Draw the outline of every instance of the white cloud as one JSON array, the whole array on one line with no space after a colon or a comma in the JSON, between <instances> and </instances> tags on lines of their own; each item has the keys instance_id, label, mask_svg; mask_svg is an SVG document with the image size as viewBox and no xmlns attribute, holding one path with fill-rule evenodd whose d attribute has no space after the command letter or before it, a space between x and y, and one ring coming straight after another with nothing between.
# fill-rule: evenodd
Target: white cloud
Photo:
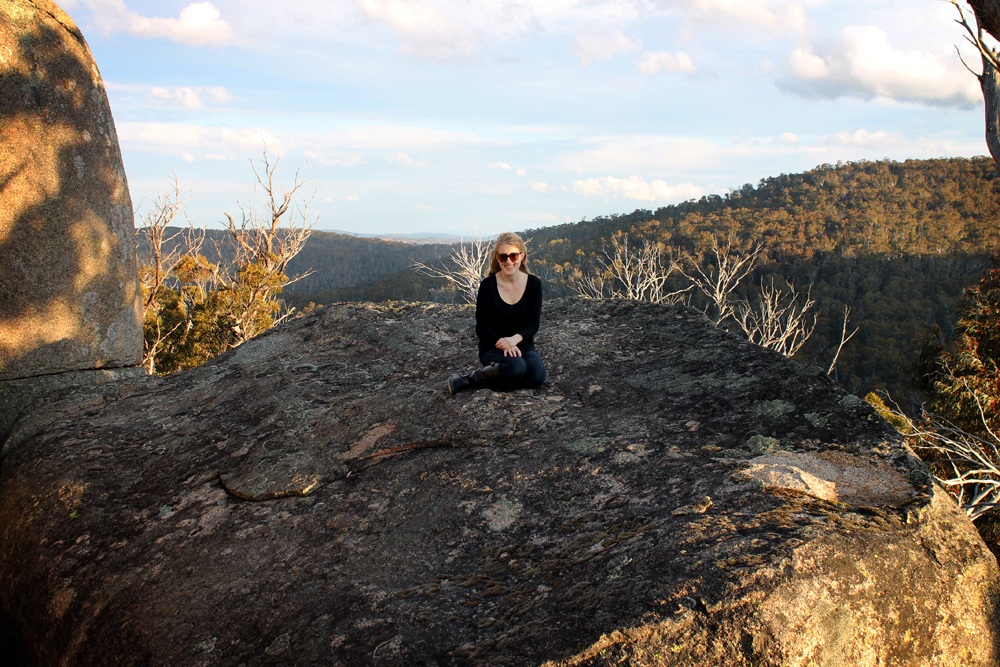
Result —
<instances>
[{"instance_id":1,"label":"white cloud","mask_svg":"<svg viewBox=\"0 0 1000 667\"><path fill-rule=\"evenodd\" d=\"M527 174L526 169L522 168L519 167L516 171L516 175L521 176L523 176Z\"/></svg>"},{"instance_id":2,"label":"white cloud","mask_svg":"<svg viewBox=\"0 0 1000 667\"><path fill-rule=\"evenodd\" d=\"M189 153L182 153L181 158L186 162L191 163L195 161L196 159L194 156Z\"/></svg>"},{"instance_id":3,"label":"white cloud","mask_svg":"<svg viewBox=\"0 0 1000 667\"><path fill-rule=\"evenodd\" d=\"M792 76L799 79L822 79L830 76L830 67L824 59L816 55L812 54L801 48L797 48L790 55L788 59L788 63Z\"/></svg>"},{"instance_id":4,"label":"white cloud","mask_svg":"<svg viewBox=\"0 0 1000 667\"><path fill-rule=\"evenodd\" d=\"M981 95L978 81L951 56L945 57L931 52L915 50L898 50L890 44L887 34L879 26L856 26L844 28L837 43L817 54L803 48L796 49L788 58L788 77L778 82L780 87L806 97L834 98L849 95L865 98L881 98L935 105L970 108L980 103Z\"/></svg>"},{"instance_id":5,"label":"white cloud","mask_svg":"<svg viewBox=\"0 0 1000 667\"><path fill-rule=\"evenodd\" d=\"M215 87L179 87L171 89L160 87L154 87L149 91L148 98L160 100L194 110L203 108L206 102L216 105L223 105L231 101L232 95L222 86Z\"/></svg>"},{"instance_id":6,"label":"white cloud","mask_svg":"<svg viewBox=\"0 0 1000 667\"><path fill-rule=\"evenodd\" d=\"M466 60L476 55L476 46L479 40L475 33L459 23L450 21L436 8L430 5L410 0L355 0L358 6L369 19L392 29L401 44L399 52L413 57L436 61Z\"/></svg>"},{"instance_id":7,"label":"white cloud","mask_svg":"<svg viewBox=\"0 0 1000 667\"><path fill-rule=\"evenodd\" d=\"M522 213L523 217L530 220L534 221L547 222L554 222L559 220L555 215L549 214L542 214Z\"/></svg>"},{"instance_id":8,"label":"white cloud","mask_svg":"<svg viewBox=\"0 0 1000 667\"><path fill-rule=\"evenodd\" d=\"M546 193L550 192L554 188L548 184L540 181L536 182L532 185L532 189L539 192Z\"/></svg>"},{"instance_id":9,"label":"white cloud","mask_svg":"<svg viewBox=\"0 0 1000 667\"><path fill-rule=\"evenodd\" d=\"M518 126L514 127L504 128L504 129L517 132L522 132L546 134L552 133L554 131L551 127L533 126Z\"/></svg>"},{"instance_id":10,"label":"white cloud","mask_svg":"<svg viewBox=\"0 0 1000 667\"><path fill-rule=\"evenodd\" d=\"M388 163L403 166L429 167L429 163L426 159L416 160L404 152L398 151L386 159Z\"/></svg>"},{"instance_id":11,"label":"white cloud","mask_svg":"<svg viewBox=\"0 0 1000 667\"><path fill-rule=\"evenodd\" d=\"M236 127L173 123L121 121L116 124L122 145L149 154L174 155L184 151L194 155L212 155L214 159L245 160L248 156L259 155L264 145L275 155L285 155L292 151L309 161L326 166L347 167L368 164L365 155L375 151L387 156L387 163L406 166L430 167L428 158L415 158L410 156L445 151L462 146L477 146L486 142L474 134L417 127L389 126L360 126L329 133L308 132L282 133L260 127Z\"/></svg>"},{"instance_id":12,"label":"white cloud","mask_svg":"<svg viewBox=\"0 0 1000 667\"><path fill-rule=\"evenodd\" d=\"M83 4L90 9L98 28L107 35L116 32L126 32L139 38L165 38L194 47L205 46L224 46L232 41L233 31L226 21L221 19L221 12L210 2L192 3L181 11L178 18L148 18L128 9L124 0L83 0Z\"/></svg>"},{"instance_id":13,"label":"white cloud","mask_svg":"<svg viewBox=\"0 0 1000 667\"><path fill-rule=\"evenodd\" d=\"M909 144L902 132L887 133L883 131L869 132L865 129L860 129L853 133L843 131L829 135L823 138L822 143L833 146L843 146L884 149L904 147Z\"/></svg>"},{"instance_id":14,"label":"white cloud","mask_svg":"<svg viewBox=\"0 0 1000 667\"><path fill-rule=\"evenodd\" d=\"M359 152L349 153L338 151L326 151L310 150L304 152L306 158L325 166L354 166L360 164L366 164L367 162Z\"/></svg>"},{"instance_id":15,"label":"white cloud","mask_svg":"<svg viewBox=\"0 0 1000 667\"><path fill-rule=\"evenodd\" d=\"M354 194L350 194L352 195L341 195L340 198L345 201L351 202L355 202L359 200L359 199L358 195Z\"/></svg>"},{"instance_id":16,"label":"white cloud","mask_svg":"<svg viewBox=\"0 0 1000 667\"><path fill-rule=\"evenodd\" d=\"M285 151L285 144L272 133L262 128L234 128L197 125L193 124L153 123L123 121L116 123L119 139L123 145L149 153L174 154L179 150L192 154L207 151L212 153L215 159L240 158L258 154L265 144L270 152L281 156Z\"/></svg>"},{"instance_id":17,"label":"white cloud","mask_svg":"<svg viewBox=\"0 0 1000 667\"><path fill-rule=\"evenodd\" d=\"M490 163L489 166L491 168L499 168L505 170L511 170L511 166L508 164L503 162L498 162L494 163Z\"/></svg>"},{"instance_id":18,"label":"white cloud","mask_svg":"<svg viewBox=\"0 0 1000 667\"><path fill-rule=\"evenodd\" d=\"M663 51L655 52L645 51L638 63L639 70L643 74L651 76L663 71L668 72L680 72L692 75L697 69L689 55L680 51L675 54Z\"/></svg>"},{"instance_id":19,"label":"white cloud","mask_svg":"<svg viewBox=\"0 0 1000 667\"><path fill-rule=\"evenodd\" d=\"M232 100L232 96L224 86L216 86L214 87L208 87L203 89L205 96L214 104L223 105L221 104L226 104Z\"/></svg>"},{"instance_id":20,"label":"white cloud","mask_svg":"<svg viewBox=\"0 0 1000 667\"><path fill-rule=\"evenodd\" d=\"M573 188L576 193L585 196L621 197L628 199L646 201L678 201L700 196L704 194L703 190L690 183L686 183L674 186L668 185L664 180L645 181L642 177L634 175L626 179L622 179L610 176L573 181Z\"/></svg>"},{"instance_id":21,"label":"white cloud","mask_svg":"<svg viewBox=\"0 0 1000 667\"><path fill-rule=\"evenodd\" d=\"M779 135L777 139L779 143L786 145L793 146L798 144L800 140L796 134L790 132L786 132Z\"/></svg>"},{"instance_id":22,"label":"white cloud","mask_svg":"<svg viewBox=\"0 0 1000 667\"><path fill-rule=\"evenodd\" d=\"M397 152L387 158L387 163L405 166L413 166L415 162L412 157L402 152Z\"/></svg>"},{"instance_id":23,"label":"white cloud","mask_svg":"<svg viewBox=\"0 0 1000 667\"><path fill-rule=\"evenodd\" d=\"M454 146L481 143L481 139L476 134L409 126L389 126L367 125L350 128L340 132L310 136L310 140L320 141L322 145L334 147L338 150L369 150L378 149L394 151L414 151L421 152Z\"/></svg>"},{"instance_id":24,"label":"white cloud","mask_svg":"<svg viewBox=\"0 0 1000 667\"><path fill-rule=\"evenodd\" d=\"M582 66L587 67L595 60L604 61L609 60L619 53L640 50L642 45L641 39L632 40L627 37L619 30L609 33L599 26L593 26L587 32L577 35L574 40L574 51L580 60Z\"/></svg>"},{"instance_id":25,"label":"white cloud","mask_svg":"<svg viewBox=\"0 0 1000 667\"><path fill-rule=\"evenodd\" d=\"M656 0L656 4L663 8L681 10L691 22L741 30L751 28L771 33L785 32L800 33L804 32L806 25L806 14L802 3L797 1L767 0Z\"/></svg>"},{"instance_id":26,"label":"white cloud","mask_svg":"<svg viewBox=\"0 0 1000 667\"><path fill-rule=\"evenodd\" d=\"M721 155L718 144L711 140L687 136L638 134L634 135L611 135L590 137L590 148L563 156L560 164L564 169L578 173L636 172L657 174L663 176L668 172L681 179L689 170L724 164L726 158Z\"/></svg>"}]
</instances>

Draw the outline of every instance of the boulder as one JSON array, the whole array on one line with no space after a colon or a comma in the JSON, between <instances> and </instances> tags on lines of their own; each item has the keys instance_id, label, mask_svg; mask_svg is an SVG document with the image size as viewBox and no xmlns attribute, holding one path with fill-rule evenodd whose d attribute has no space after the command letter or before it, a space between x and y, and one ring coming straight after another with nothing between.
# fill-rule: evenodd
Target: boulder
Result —
<instances>
[{"instance_id":1,"label":"boulder","mask_svg":"<svg viewBox=\"0 0 1000 667\"><path fill-rule=\"evenodd\" d=\"M447 393L444 379L476 364L472 308L426 304L333 306L294 320L192 371L61 390L48 405L23 413L7 434L0 474L0 604L24 640L34 666L496 665L996 665L996 561L963 513L873 410L823 375L712 326L699 312L682 307L615 301L558 300L546 304L537 344L549 372L547 383L534 391Z\"/></svg>"},{"instance_id":2,"label":"boulder","mask_svg":"<svg viewBox=\"0 0 1000 667\"><path fill-rule=\"evenodd\" d=\"M139 365L142 356L141 297L137 279L132 208L115 129L103 83L86 42L71 18L49 0L6 0L0 4L0 381L78 370Z\"/></svg>"}]
</instances>

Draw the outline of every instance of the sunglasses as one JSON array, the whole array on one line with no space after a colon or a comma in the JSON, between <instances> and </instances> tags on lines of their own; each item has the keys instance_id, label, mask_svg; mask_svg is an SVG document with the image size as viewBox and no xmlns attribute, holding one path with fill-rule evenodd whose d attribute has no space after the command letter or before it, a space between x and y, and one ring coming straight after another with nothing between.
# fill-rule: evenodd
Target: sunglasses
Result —
<instances>
[{"instance_id":1,"label":"sunglasses","mask_svg":"<svg viewBox=\"0 0 1000 667\"><path fill-rule=\"evenodd\" d=\"M514 252L509 254L503 253L497 253L497 258L501 263L505 262L509 259L513 262L517 262L518 260L524 253L520 252Z\"/></svg>"}]
</instances>

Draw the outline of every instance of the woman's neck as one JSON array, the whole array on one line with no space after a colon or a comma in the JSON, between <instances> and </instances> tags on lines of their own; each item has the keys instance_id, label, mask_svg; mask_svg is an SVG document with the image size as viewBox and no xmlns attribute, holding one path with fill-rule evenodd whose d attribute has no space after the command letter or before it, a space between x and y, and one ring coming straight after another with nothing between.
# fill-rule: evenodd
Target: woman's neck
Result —
<instances>
[{"instance_id":1,"label":"woman's neck","mask_svg":"<svg viewBox=\"0 0 1000 667\"><path fill-rule=\"evenodd\" d=\"M507 283L513 284L517 283L521 280L521 276L524 275L520 270L516 272L510 277L508 278L502 270L496 273L497 279Z\"/></svg>"}]
</instances>

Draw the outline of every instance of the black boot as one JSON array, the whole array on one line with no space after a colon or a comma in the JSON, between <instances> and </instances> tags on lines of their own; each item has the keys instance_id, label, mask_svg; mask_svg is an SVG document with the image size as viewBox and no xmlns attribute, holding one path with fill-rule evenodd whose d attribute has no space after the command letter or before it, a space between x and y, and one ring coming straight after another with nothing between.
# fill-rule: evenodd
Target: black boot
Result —
<instances>
[{"instance_id":1,"label":"black boot","mask_svg":"<svg viewBox=\"0 0 1000 667\"><path fill-rule=\"evenodd\" d=\"M449 392L453 395L461 391L468 389L476 389L484 387L492 380L499 376L499 367L495 364L491 364L483 368L465 373L452 376L448 381L448 386Z\"/></svg>"}]
</instances>

